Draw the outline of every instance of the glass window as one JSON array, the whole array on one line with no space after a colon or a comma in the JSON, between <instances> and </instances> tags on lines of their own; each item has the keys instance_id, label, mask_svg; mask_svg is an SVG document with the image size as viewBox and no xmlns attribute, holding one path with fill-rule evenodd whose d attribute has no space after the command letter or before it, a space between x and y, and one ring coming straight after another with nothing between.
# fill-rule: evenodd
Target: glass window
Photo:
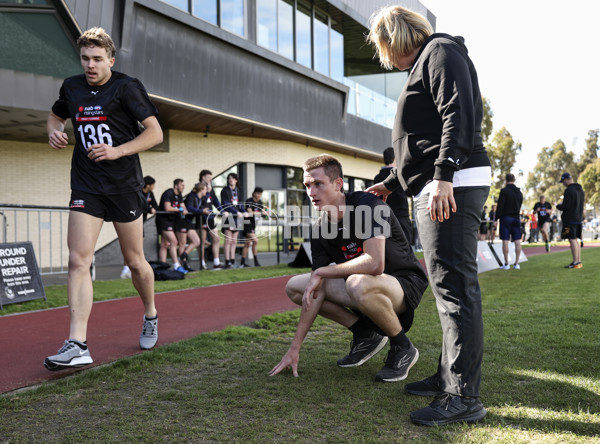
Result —
<instances>
[{"instance_id":1,"label":"glass window","mask_svg":"<svg viewBox=\"0 0 600 444\"><path fill-rule=\"evenodd\" d=\"M366 180L357 178L354 178L354 190L352 191L363 191L367 189L365 188L368 188Z\"/></svg>"},{"instance_id":2,"label":"glass window","mask_svg":"<svg viewBox=\"0 0 600 444\"><path fill-rule=\"evenodd\" d=\"M301 168L287 167L287 188L292 189L300 190L304 190L303 179L303 171Z\"/></svg>"},{"instance_id":3,"label":"glass window","mask_svg":"<svg viewBox=\"0 0 600 444\"><path fill-rule=\"evenodd\" d=\"M44 75L49 75L59 78L65 78L82 72L78 52L74 47L54 14L31 12L38 10L34 9L26 12L0 12L0 54L0 68ZM18 44L8 44L8 42L18 42Z\"/></svg>"},{"instance_id":4,"label":"glass window","mask_svg":"<svg viewBox=\"0 0 600 444\"><path fill-rule=\"evenodd\" d=\"M278 24L278 52L282 55L290 59L294 59L294 48L293 25L293 7L292 0L278 0L278 12L277 16Z\"/></svg>"},{"instance_id":5,"label":"glass window","mask_svg":"<svg viewBox=\"0 0 600 444\"><path fill-rule=\"evenodd\" d=\"M193 0L193 9L192 11L193 15L209 22L216 25L218 24L218 15L217 0Z\"/></svg>"},{"instance_id":6,"label":"glass window","mask_svg":"<svg viewBox=\"0 0 600 444\"><path fill-rule=\"evenodd\" d=\"M48 1L44 0L0 0L0 4L9 4L28 5L48 5Z\"/></svg>"},{"instance_id":7,"label":"glass window","mask_svg":"<svg viewBox=\"0 0 600 444\"><path fill-rule=\"evenodd\" d=\"M245 0L221 0L221 27L225 29L241 36L245 36Z\"/></svg>"},{"instance_id":8,"label":"glass window","mask_svg":"<svg viewBox=\"0 0 600 444\"><path fill-rule=\"evenodd\" d=\"M298 1L298 7L296 15L296 62L301 64L310 68L312 67L311 52L312 41L311 36L311 11L310 6L304 2Z\"/></svg>"},{"instance_id":9,"label":"glass window","mask_svg":"<svg viewBox=\"0 0 600 444\"><path fill-rule=\"evenodd\" d=\"M331 52L331 57L330 74L333 79L339 82L343 82L344 76L344 39L343 35L332 28L330 32Z\"/></svg>"},{"instance_id":10,"label":"glass window","mask_svg":"<svg viewBox=\"0 0 600 444\"><path fill-rule=\"evenodd\" d=\"M314 53L314 70L326 75L329 75L329 36L328 17L319 11L315 11L314 29L313 27L314 33L313 43Z\"/></svg>"},{"instance_id":11,"label":"glass window","mask_svg":"<svg viewBox=\"0 0 600 444\"><path fill-rule=\"evenodd\" d=\"M278 48L277 41L277 0L257 0L257 42L259 45L276 52Z\"/></svg>"},{"instance_id":12,"label":"glass window","mask_svg":"<svg viewBox=\"0 0 600 444\"><path fill-rule=\"evenodd\" d=\"M178 8L187 12L189 12L189 4L188 0L162 0L162 1Z\"/></svg>"}]
</instances>

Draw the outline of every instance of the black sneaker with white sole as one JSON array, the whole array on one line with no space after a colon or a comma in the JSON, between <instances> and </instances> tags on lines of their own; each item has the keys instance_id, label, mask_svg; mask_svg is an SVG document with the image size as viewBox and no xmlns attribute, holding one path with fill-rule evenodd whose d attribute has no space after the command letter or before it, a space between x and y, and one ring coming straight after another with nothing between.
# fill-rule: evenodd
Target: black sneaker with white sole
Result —
<instances>
[{"instance_id":1,"label":"black sneaker with white sole","mask_svg":"<svg viewBox=\"0 0 600 444\"><path fill-rule=\"evenodd\" d=\"M423 380L407 384L406 384L404 388L406 392L414 395L423 396L440 396L444 394L441 387L438 374L437 373Z\"/></svg>"},{"instance_id":2,"label":"black sneaker with white sole","mask_svg":"<svg viewBox=\"0 0 600 444\"><path fill-rule=\"evenodd\" d=\"M337 361L338 366L346 368L347 367L355 367L361 365L380 351L384 347L388 340L388 336L383 336L373 331L370 336L363 338L354 337L351 343L351 349L349 354Z\"/></svg>"},{"instance_id":3,"label":"black sneaker with white sole","mask_svg":"<svg viewBox=\"0 0 600 444\"><path fill-rule=\"evenodd\" d=\"M392 345L386 357L384 366L376 375L376 380L382 382L395 382L403 380L407 377L410 369L417 361L419 356L419 352L411 343L409 349L402 349L401 347Z\"/></svg>"},{"instance_id":4,"label":"black sneaker with white sole","mask_svg":"<svg viewBox=\"0 0 600 444\"><path fill-rule=\"evenodd\" d=\"M45 359L43 364L48 370L53 371L71 368L81 367L93 363L88 347L83 348L85 345L73 340L66 340L63 346L58 351L56 355L50 356Z\"/></svg>"},{"instance_id":5,"label":"black sneaker with white sole","mask_svg":"<svg viewBox=\"0 0 600 444\"><path fill-rule=\"evenodd\" d=\"M446 393L436 398L429 406L410 413L411 421L416 424L430 426L442 426L448 424L459 422L470 423L480 421L486 416L487 412L479 398L472 398L462 397Z\"/></svg>"}]
</instances>

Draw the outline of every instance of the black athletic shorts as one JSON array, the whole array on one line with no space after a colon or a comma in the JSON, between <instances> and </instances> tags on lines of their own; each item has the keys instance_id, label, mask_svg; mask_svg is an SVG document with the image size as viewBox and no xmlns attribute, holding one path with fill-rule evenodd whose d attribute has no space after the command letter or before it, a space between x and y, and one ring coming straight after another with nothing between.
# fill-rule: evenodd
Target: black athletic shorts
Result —
<instances>
[{"instance_id":1,"label":"black athletic shorts","mask_svg":"<svg viewBox=\"0 0 600 444\"><path fill-rule=\"evenodd\" d=\"M175 231L186 232L189 230L194 228L194 226L193 221L190 221L186 218L182 218L179 216L175 217L174 226Z\"/></svg>"},{"instance_id":2,"label":"black athletic shorts","mask_svg":"<svg viewBox=\"0 0 600 444\"><path fill-rule=\"evenodd\" d=\"M561 237L563 239L581 239L582 233L582 223L576 223L573 224L569 223L565 223L562 228Z\"/></svg>"},{"instance_id":3,"label":"black athletic shorts","mask_svg":"<svg viewBox=\"0 0 600 444\"><path fill-rule=\"evenodd\" d=\"M137 191L113 195L104 195L92 194L76 190L72 190L69 207L71 211L81 212L102 219L107 222L117 222L124 223L131 222L139 218L143 213L147 206L146 199L141 191Z\"/></svg>"},{"instance_id":4,"label":"black athletic shorts","mask_svg":"<svg viewBox=\"0 0 600 444\"><path fill-rule=\"evenodd\" d=\"M174 220L170 218L167 216L161 215L157 215L156 217L156 221L157 233L160 234L165 231L174 231Z\"/></svg>"},{"instance_id":5,"label":"black athletic shorts","mask_svg":"<svg viewBox=\"0 0 600 444\"><path fill-rule=\"evenodd\" d=\"M416 275L406 275L404 276L394 276L399 282L404 292L406 311L397 315L404 332L408 332L413 324L415 310L419 304L423 294L428 284L427 281ZM374 330L381 335L386 336L385 332L371 320L370 321ZM359 310L351 310L358 314L364 316Z\"/></svg>"},{"instance_id":6,"label":"black athletic shorts","mask_svg":"<svg viewBox=\"0 0 600 444\"><path fill-rule=\"evenodd\" d=\"M215 229L216 225L214 213L209 215L203 215L202 218L202 228L209 230L211 230Z\"/></svg>"}]
</instances>

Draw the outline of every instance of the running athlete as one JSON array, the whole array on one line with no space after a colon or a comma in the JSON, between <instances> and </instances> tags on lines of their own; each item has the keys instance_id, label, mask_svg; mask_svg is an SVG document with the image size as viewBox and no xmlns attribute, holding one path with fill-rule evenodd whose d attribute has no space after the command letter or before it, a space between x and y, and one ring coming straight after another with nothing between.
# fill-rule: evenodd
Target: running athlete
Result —
<instances>
[{"instance_id":1,"label":"running athlete","mask_svg":"<svg viewBox=\"0 0 600 444\"><path fill-rule=\"evenodd\" d=\"M157 119L157 110L150 100L143 86L138 80L111 69L115 61L115 46L110 36L101 28L91 28L80 36L77 43L80 53L80 60L84 73L65 79L47 121L49 144L54 149L63 149L70 143L65 130L66 121L70 117L76 134L71 167L71 195L68 228L69 266L67 288L70 317L70 330L68 339L55 355L46 358L44 364L47 369L54 370L83 366L93 362L87 343L87 326L93 303L93 287L89 271L98 237L104 221L113 223L119 239L125 262L131 270L133 284L140 296L144 306L143 324L139 342L142 349L152 349L158 341L158 319L154 301L154 277L152 269L144 257L142 215L147 205L141 192L144 182L138 154L162 142L162 131Z\"/></svg>"},{"instance_id":2,"label":"running athlete","mask_svg":"<svg viewBox=\"0 0 600 444\"><path fill-rule=\"evenodd\" d=\"M290 348L277 365L270 372L271 377L289 367L297 377L300 346L318 314L347 327L353 334L350 353L336 362L341 367L355 367L361 365L381 350L389 340L391 346L383 367L376 375L376 380L384 382L400 381L406 378L409 370L418 360L419 353L406 335L412 324L414 313L427 286L427 276L413 253L400 224L388 205L373 194L361 191L345 194L343 190L343 178L341 165L338 160L328 155L321 155L307 160L304 165L303 181L313 206L322 213L311 241L313 272L292 277L286 286L287 295L295 303L302 306L298 327Z\"/></svg>"},{"instance_id":3,"label":"running athlete","mask_svg":"<svg viewBox=\"0 0 600 444\"><path fill-rule=\"evenodd\" d=\"M550 250L550 244L549 229L551 221L552 206L548 201L547 203L544 195L540 195L539 200L534 206L533 211L537 213L538 217L538 226L544 240L545 244L546 251L549 252Z\"/></svg>"}]
</instances>

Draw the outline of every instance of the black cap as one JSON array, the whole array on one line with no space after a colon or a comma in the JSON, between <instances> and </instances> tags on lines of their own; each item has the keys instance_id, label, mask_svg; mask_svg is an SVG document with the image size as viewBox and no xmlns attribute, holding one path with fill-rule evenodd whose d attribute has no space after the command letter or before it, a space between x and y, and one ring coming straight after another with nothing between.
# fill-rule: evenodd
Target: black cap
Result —
<instances>
[{"instance_id":1,"label":"black cap","mask_svg":"<svg viewBox=\"0 0 600 444\"><path fill-rule=\"evenodd\" d=\"M561 184L565 179L569 179L573 177L567 172L566 172L564 173L563 173L561 177L560 182Z\"/></svg>"}]
</instances>

